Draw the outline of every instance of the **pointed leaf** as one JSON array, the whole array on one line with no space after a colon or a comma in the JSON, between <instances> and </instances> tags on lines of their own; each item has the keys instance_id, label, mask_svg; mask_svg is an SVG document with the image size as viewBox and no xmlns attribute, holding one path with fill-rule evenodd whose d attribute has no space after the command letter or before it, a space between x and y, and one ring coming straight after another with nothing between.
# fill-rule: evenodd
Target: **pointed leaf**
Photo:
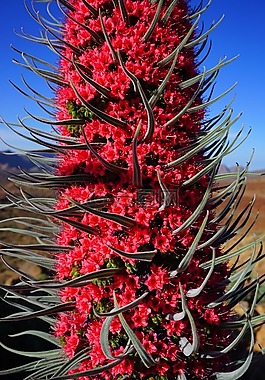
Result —
<instances>
[{"instance_id":1,"label":"pointed leaf","mask_svg":"<svg viewBox=\"0 0 265 380\"><path fill-rule=\"evenodd\" d=\"M138 159L137 154L137 139L139 135L141 127L141 121L140 121L136 129L136 131L133 140L132 148L133 168L133 184L137 187L142 187L142 175Z\"/></svg>"},{"instance_id":2,"label":"pointed leaf","mask_svg":"<svg viewBox=\"0 0 265 380\"><path fill-rule=\"evenodd\" d=\"M57 339L52 335L43 331L31 330L26 330L28 331L24 331L14 334L8 336L12 337L16 337L20 336L29 335L35 336L47 341L59 347L61 347L61 345Z\"/></svg>"},{"instance_id":3,"label":"pointed leaf","mask_svg":"<svg viewBox=\"0 0 265 380\"><path fill-rule=\"evenodd\" d=\"M149 293L150 292L145 292L139 297L133 301L126 305L118 308L115 307L115 308L108 312L99 313L94 310L94 314L98 317L113 317L121 313L128 311L132 309L142 302L142 301Z\"/></svg>"},{"instance_id":4,"label":"pointed leaf","mask_svg":"<svg viewBox=\"0 0 265 380\"><path fill-rule=\"evenodd\" d=\"M206 224L208 220L209 215L209 211L207 210L206 214L193 242L187 253L178 265L177 272L180 273L186 270L193 256L196 251L198 244L204 232Z\"/></svg>"},{"instance_id":5,"label":"pointed leaf","mask_svg":"<svg viewBox=\"0 0 265 380\"><path fill-rule=\"evenodd\" d=\"M107 268L105 269L101 269L97 271L91 272L87 274L85 274L67 281L61 282L54 282L53 280L41 281L35 281L37 282L31 281L31 283L30 284L35 286L36 287L46 289L50 288L53 289L58 289L66 287L78 287L87 285L88 283L93 281L97 279L102 279L112 277L121 273L124 272L124 268Z\"/></svg>"},{"instance_id":6,"label":"pointed leaf","mask_svg":"<svg viewBox=\"0 0 265 380\"><path fill-rule=\"evenodd\" d=\"M135 348L144 365L148 368L156 364L156 363L152 357L145 349L130 327L129 326L122 314L123 313L118 314L121 323L128 337ZM115 292L113 295L115 308L119 308L119 306L116 299Z\"/></svg>"},{"instance_id":7,"label":"pointed leaf","mask_svg":"<svg viewBox=\"0 0 265 380\"><path fill-rule=\"evenodd\" d=\"M69 374L60 376L52 377L52 380L64 380L77 379L78 377L87 376L93 376L101 373L110 369L114 367L123 361L125 359L119 359L112 361L105 365L89 370L80 372L76 372L72 374ZM36 380L41 380L39 379L33 379Z\"/></svg>"},{"instance_id":8,"label":"pointed leaf","mask_svg":"<svg viewBox=\"0 0 265 380\"><path fill-rule=\"evenodd\" d=\"M34 351L30 352L13 349L5 345L1 342L0 341L0 346L9 351L10 352L23 356L29 357L42 358L40 359L45 358L49 359L54 358L58 358L58 356L60 356L62 352L61 349L57 349L45 351L40 351L38 352Z\"/></svg>"},{"instance_id":9,"label":"pointed leaf","mask_svg":"<svg viewBox=\"0 0 265 380\"><path fill-rule=\"evenodd\" d=\"M157 252L157 250L151 251L143 251L131 253L132 252L126 252L114 247L107 244L106 244L108 247L116 253L123 257L130 258L128 259L133 259L141 261L146 261L151 262Z\"/></svg>"},{"instance_id":10,"label":"pointed leaf","mask_svg":"<svg viewBox=\"0 0 265 380\"><path fill-rule=\"evenodd\" d=\"M168 20L172 12L177 4L179 0L173 0L171 4L168 7L166 11L162 17L161 16L161 21L162 23L166 23Z\"/></svg>"},{"instance_id":11,"label":"pointed leaf","mask_svg":"<svg viewBox=\"0 0 265 380\"><path fill-rule=\"evenodd\" d=\"M70 80L70 84L79 100L80 100L82 104L98 117L100 119L114 126L122 128L125 133L128 134L128 128L127 123L126 123L107 114L92 105L83 98L77 90L73 83Z\"/></svg>"},{"instance_id":12,"label":"pointed leaf","mask_svg":"<svg viewBox=\"0 0 265 380\"><path fill-rule=\"evenodd\" d=\"M156 12L155 13L154 17L151 23L142 40L143 43L147 42L154 30L156 25L158 22L160 15L161 11L164 1L165 0L159 0Z\"/></svg>"},{"instance_id":13,"label":"pointed leaf","mask_svg":"<svg viewBox=\"0 0 265 380\"><path fill-rule=\"evenodd\" d=\"M216 373L216 379L219 380L236 380L243 376L244 374L248 369L252 361L253 353L254 339L254 334L252 326L250 322L248 321L249 326L251 334L251 339L249 353L244 363L240 367L233 371L229 372L220 372Z\"/></svg>"},{"instance_id":14,"label":"pointed leaf","mask_svg":"<svg viewBox=\"0 0 265 380\"><path fill-rule=\"evenodd\" d=\"M103 218L104 219L110 220L127 228L131 228L135 226L136 225L136 221L130 217L125 216L114 213L106 212L95 209L81 203L79 203L72 199L73 198L65 197L68 199L75 205L79 208L89 212L94 215L96 215Z\"/></svg>"},{"instance_id":15,"label":"pointed leaf","mask_svg":"<svg viewBox=\"0 0 265 380\"><path fill-rule=\"evenodd\" d=\"M69 303L58 305L38 311L34 311L30 313L25 314L25 313L19 316L13 316L0 318L0 322L6 322L19 321L31 319L38 317L43 316L51 315L70 310L74 310L75 304L76 303L70 302Z\"/></svg>"},{"instance_id":16,"label":"pointed leaf","mask_svg":"<svg viewBox=\"0 0 265 380\"><path fill-rule=\"evenodd\" d=\"M102 14L100 8L99 10L99 17L101 26L105 39L106 42L110 50L112 57L112 58L114 62L118 60L117 57L117 55L114 49L109 36L106 30L103 20Z\"/></svg>"},{"instance_id":17,"label":"pointed leaf","mask_svg":"<svg viewBox=\"0 0 265 380\"><path fill-rule=\"evenodd\" d=\"M206 285L208 281L212 274L215 267L215 248L212 248L212 263L210 268L206 276L201 285L197 288L191 289L187 291L186 296L189 297L195 297L199 295L202 291Z\"/></svg>"}]
</instances>

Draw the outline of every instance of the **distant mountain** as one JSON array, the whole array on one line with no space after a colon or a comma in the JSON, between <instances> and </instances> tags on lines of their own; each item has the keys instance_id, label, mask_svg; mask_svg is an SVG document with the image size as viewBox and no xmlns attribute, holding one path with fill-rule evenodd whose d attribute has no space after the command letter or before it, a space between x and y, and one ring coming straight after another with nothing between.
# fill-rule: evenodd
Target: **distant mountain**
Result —
<instances>
[{"instance_id":1,"label":"distant mountain","mask_svg":"<svg viewBox=\"0 0 265 380\"><path fill-rule=\"evenodd\" d=\"M238 167L237 166L233 166L229 167L223 164L221 164L219 169L219 173L221 174L230 173L237 173L238 169ZM239 168L240 172L241 171L244 169L241 165Z\"/></svg>"},{"instance_id":2,"label":"distant mountain","mask_svg":"<svg viewBox=\"0 0 265 380\"><path fill-rule=\"evenodd\" d=\"M36 170L36 166L34 164L30 159L25 156L19 156L21 155L15 153L8 150L6 151L0 151L0 178L4 178L6 176L3 174L1 174L1 169L9 171L13 171L17 169L19 167L24 169L25 170L29 171ZM238 168L234 166L233 167L229 167L223 164L221 164L219 169L219 173L223 174L226 173L230 173L237 172ZM43 156L50 156L52 155L48 154L43 153ZM256 172L265 172L265 170L260 170ZM244 168L239 168L242 169Z\"/></svg>"},{"instance_id":3,"label":"distant mountain","mask_svg":"<svg viewBox=\"0 0 265 380\"><path fill-rule=\"evenodd\" d=\"M17 168L20 167L26 170L34 169L35 165L31 162L31 160L25 156L20 156L20 155L10 151L0 151L0 168L5 169Z\"/></svg>"},{"instance_id":4,"label":"distant mountain","mask_svg":"<svg viewBox=\"0 0 265 380\"><path fill-rule=\"evenodd\" d=\"M20 168L26 171L31 172L37 171L39 170L35 164L26 156L20 155L16 153L9 150L5 150L7 151L0 151L0 181L2 178L2 180L6 179L9 175L8 173L12 172L13 173L18 172ZM46 153L42 153L41 155L45 157L51 157L55 156L47 153Z\"/></svg>"}]
</instances>

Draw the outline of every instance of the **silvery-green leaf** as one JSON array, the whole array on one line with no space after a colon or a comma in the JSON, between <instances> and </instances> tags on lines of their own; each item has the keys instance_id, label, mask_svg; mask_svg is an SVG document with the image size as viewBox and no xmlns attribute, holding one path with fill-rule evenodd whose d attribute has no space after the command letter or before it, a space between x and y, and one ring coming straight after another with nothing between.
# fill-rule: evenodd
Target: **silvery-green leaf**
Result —
<instances>
[{"instance_id":1,"label":"silvery-green leaf","mask_svg":"<svg viewBox=\"0 0 265 380\"><path fill-rule=\"evenodd\" d=\"M9 351L10 352L23 356L39 358L41 359L44 358L50 359L54 358L58 358L58 356L60 356L62 352L61 349L56 349L45 351L38 351L40 352L34 351L30 352L26 351L22 351L20 350L14 349L5 345L1 342L0 341L0 346Z\"/></svg>"},{"instance_id":2,"label":"silvery-green leaf","mask_svg":"<svg viewBox=\"0 0 265 380\"><path fill-rule=\"evenodd\" d=\"M100 119L114 126L120 127L125 133L128 131L128 127L126 123L107 114L95 107L84 99L78 91L72 82L70 82L71 86L73 89L75 93L78 98L86 108L87 108Z\"/></svg>"},{"instance_id":3,"label":"silvery-green leaf","mask_svg":"<svg viewBox=\"0 0 265 380\"><path fill-rule=\"evenodd\" d=\"M159 0L156 12L155 13L154 17L142 40L143 43L147 42L155 28L155 27L158 22L161 11L164 1L165 0ZM161 20L162 22L162 19Z\"/></svg>"},{"instance_id":4,"label":"silvery-green leaf","mask_svg":"<svg viewBox=\"0 0 265 380\"><path fill-rule=\"evenodd\" d=\"M77 202L71 198L64 196L72 203L76 206L81 209L89 212L94 215L96 215L103 218L104 219L110 220L125 227L130 228L134 227L136 225L136 221L133 218L118 214L109 212L101 211L94 208L89 207L87 203L85 204L84 204Z\"/></svg>"},{"instance_id":5,"label":"silvery-green leaf","mask_svg":"<svg viewBox=\"0 0 265 380\"><path fill-rule=\"evenodd\" d=\"M166 11L162 17L161 18L161 22L166 23L175 7L177 4L179 0L172 0L172 2L168 7Z\"/></svg>"},{"instance_id":6,"label":"silvery-green leaf","mask_svg":"<svg viewBox=\"0 0 265 380\"><path fill-rule=\"evenodd\" d=\"M132 146L132 150L133 168L133 176L132 181L135 186L140 187L142 186L142 175L141 170L138 159L137 152L137 140L140 132L141 126L141 121L140 121L136 129L133 140Z\"/></svg>"},{"instance_id":7,"label":"silvery-green leaf","mask_svg":"<svg viewBox=\"0 0 265 380\"><path fill-rule=\"evenodd\" d=\"M15 316L15 315L7 317L4 317L0 318L0 322L6 322L21 321L31 319L38 317L51 315L70 310L73 310L75 305L73 302L69 302L65 304L62 304L50 307L37 311L33 311L30 313L20 313L20 315Z\"/></svg>"},{"instance_id":8,"label":"silvery-green leaf","mask_svg":"<svg viewBox=\"0 0 265 380\"><path fill-rule=\"evenodd\" d=\"M101 26L105 39L106 42L110 50L112 57L112 58L114 62L118 60L117 58L117 54L112 44L109 36L107 32L103 21L101 9L99 9L99 17Z\"/></svg>"},{"instance_id":9,"label":"silvery-green leaf","mask_svg":"<svg viewBox=\"0 0 265 380\"><path fill-rule=\"evenodd\" d=\"M121 312L118 316L123 327L128 337L138 354L144 365L148 368L156 364L156 363L152 357L146 350L132 330L129 326L122 314ZM119 308L119 306L116 299L115 293L113 294L114 298L114 302L115 308Z\"/></svg>"},{"instance_id":10,"label":"silvery-green leaf","mask_svg":"<svg viewBox=\"0 0 265 380\"><path fill-rule=\"evenodd\" d=\"M203 197L201 201L198 205L194 212L190 215L182 225L173 231L173 233L174 235L187 228L193 224L196 221L203 210L207 202L209 195L211 191L214 175L211 176L213 177L211 177L207 188Z\"/></svg>"},{"instance_id":11,"label":"silvery-green leaf","mask_svg":"<svg viewBox=\"0 0 265 380\"><path fill-rule=\"evenodd\" d=\"M88 283L93 281L97 279L102 279L112 277L116 275L120 274L125 271L124 270L123 268L104 268L106 269L101 269L97 271L91 272L72 279L67 281L59 282L53 281L55 280L37 281L31 281L30 284L33 285L38 288L49 289L49 288L54 289L58 289L66 287L78 287L87 285Z\"/></svg>"},{"instance_id":12,"label":"silvery-green leaf","mask_svg":"<svg viewBox=\"0 0 265 380\"><path fill-rule=\"evenodd\" d=\"M204 353L205 357L207 358L211 358L211 359L219 357L229 352L237 346L243 338L247 332L249 328L249 324L247 323L246 322L244 326L234 340L226 347L223 349L219 351L212 351Z\"/></svg>"},{"instance_id":13,"label":"silvery-green leaf","mask_svg":"<svg viewBox=\"0 0 265 380\"><path fill-rule=\"evenodd\" d=\"M119 359L112 361L105 365L100 366L90 370L80 372L76 372L72 374L62 375L52 377L53 380L67 380L72 379L74 380L78 378L78 377L87 376L93 376L101 373L110 369L114 367L118 364L122 362L123 359ZM35 379L38 380L40 379Z\"/></svg>"},{"instance_id":14,"label":"silvery-green leaf","mask_svg":"<svg viewBox=\"0 0 265 380\"><path fill-rule=\"evenodd\" d=\"M205 278L202 283L198 288L194 288L189 290L186 292L186 296L192 298L190 297L195 297L199 295L202 291L206 285L208 281L212 274L215 267L215 248L212 248L212 263L210 268Z\"/></svg>"},{"instance_id":15,"label":"silvery-green leaf","mask_svg":"<svg viewBox=\"0 0 265 380\"><path fill-rule=\"evenodd\" d=\"M186 315L187 305L186 298L181 283L179 283L179 287L181 296L181 305L182 311L181 311L177 313L172 314L168 314L166 317L167 320L170 320L179 321L184 319ZM176 274L172 273L170 274L173 276Z\"/></svg>"},{"instance_id":16,"label":"silvery-green leaf","mask_svg":"<svg viewBox=\"0 0 265 380\"><path fill-rule=\"evenodd\" d=\"M135 253L130 252L126 252L117 248L114 247L107 244L106 244L108 247L116 253L123 257L130 258L128 259L133 259L141 261L148 261L148 262L152 261L152 260L157 252L157 250L150 251L146 251L134 252Z\"/></svg>"},{"instance_id":17,"label":"silvery-green leaf","mask_svg":"<svg viewBox=\"0 0 265 380\"><path fill-rule=\"evenodd\" d=\"M59 347L61 347L61 345L57 339L53 336L50 334L43 331L33 330L26 330L28 331L24 331L14 334L8 336L12 337L16 337L20 336L29 335L35 336L47 341Z\"/></svg>"},{"instance_id":18,"label":"silvery-green leaf","mask_svg":"<svg viewBox=\"0 0 265 380\"><path fill-rule=\"evenodd\" d=\"M139 297L133 301L126 305L118 308L115 307L115 308L108 312L102 312L104 313L96 312L94 309L94 314L98 317L113 317L119 314L130 310L134 308L139 304L140 304L145 297L149 294L149 292L145 292Z\"/></svg>"},{"instance_id":19,"label":"silvery-green leaf","mask_svg":"<svg viewBox=\"0 0 265 380\"><path fill-rule=\"evenodd\" d=\"M185 356L189 356L199 351L199 337L195 323L190 311L186 305L186 313L190 322L192 333L192 343L190 343L188 339L185 337L181 337L179 343L181 351L183 352Z\"/></svg>"},{"instance_id":20,"label":"silvery-green leaf","mask_svg":"<svg viewBox=\"0 0 265 380\"><path fill-rule=\"evenodd\" d=\"M245 361L240 367L233 371L229 372L220 372L216 373L216 379L219 380L236 380L243 376L244 374L248 369L251 363L253 355L254 337L253 327L252 326L250 322L248 321L249 326L251 335L251 339L249 351L248 355Z\"/></svg>"},{"instance_id":21,"label":"silvery-green leaf","mask_svg":"<svg viewBox=\"0 0 265 380\"><path fill-rule=\"evenodd\" d=\"M182 272L186 270L198 246L200 240L204 232L209 216L209 211L207 211L205 216L199 229L187 253L185 255L179 264L177 270L178 273Z\"/></svg>"},{"instance_id":22,"label":"silvery-green leaf","mask_svg":"<svg viewBox=\"0 0 265 380\"><path fill-rule=\"evenodd\" d=\"M126 8L125 1L123 0L118 0L119 6L120 8L123 21L125 22L127 26L130 24L129 19L128 13Z\"/></svg>"}]
</instances>

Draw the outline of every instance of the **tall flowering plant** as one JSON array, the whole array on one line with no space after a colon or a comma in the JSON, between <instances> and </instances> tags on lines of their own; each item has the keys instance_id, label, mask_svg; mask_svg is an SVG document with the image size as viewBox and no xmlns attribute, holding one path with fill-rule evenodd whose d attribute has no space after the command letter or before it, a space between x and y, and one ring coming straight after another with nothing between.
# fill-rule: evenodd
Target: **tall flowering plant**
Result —
<instances>
[{"instance_id":1,"label":"tall flowering plant","mask_svg":"<svg viewBox=\"0 0 265 380\"><path fill-rule=\"evenodd\" d=\"M214 98L211 90L219 70L231 61L224 59L210 69L199 70L209 51L202 57L210 33L219 23L213 24L208 31L198 32L200 17L210 4L191 9L186 0L114 0L46 0L50 22L33 7L29 12L44 29L40 37L24 36L47 46L60 57L56 68L29 54L22 53L22 65L44 78L54 91L53 99L42 96L25 83L33 98L52 118L46 119L28 114L33 119L53 127L53 133L34 128L19 119L20 125L30 133L27 138L42 145L51 156L44 156L37 151L29 151L27 156L37 162L40 170L33 174L22 173L12 179L20 188L20 195L9 194L10 204L3 207L18 207L42 216L26 223L35 229L36 245L18 246L3 242L2 255L19 257L48 269L52 275L49 280L38 281L19 270L21 280L17 285L2 286L8 295L23 300L20 312L0 319L2 323L38 317L51 324L50 333L34 331L22 332L40 337L55 345L54 350L31 353L37 360L18 368L2 371L3 375L18 371L31 371L25 379L104 379L108 380L135 379L153 380L216 379L238 379L247 369L251 361L254 342L253 327L265 317L253 317L254 307L258 299L258 279L244 286L261 254L258 248L261 239L244 248L236 248L241 239L228 249L222 245L236 235L247 223L252 203L245 208L239 216L233 217L243 193L248 167L235 173L226 187L222 183L226 176L218 173L221 160L239 144L238 137L228 142L229 127L235 123L229 104L217 117L207 117L208 107L232 89ZM244 363L231 362L231 353L247 332L251 332L249 353ZM230 310L249 293L254 291L253 303L240 319ZM56 189L56 198L37 198L24 189L30 186ZM229 266L227 262L253 246L252 257L242 265ZM50 12L55 4L64 16L58 21ZM43 295L39 298L34 295L36 290L41 290Z\"/></svg>"}]
</instances>

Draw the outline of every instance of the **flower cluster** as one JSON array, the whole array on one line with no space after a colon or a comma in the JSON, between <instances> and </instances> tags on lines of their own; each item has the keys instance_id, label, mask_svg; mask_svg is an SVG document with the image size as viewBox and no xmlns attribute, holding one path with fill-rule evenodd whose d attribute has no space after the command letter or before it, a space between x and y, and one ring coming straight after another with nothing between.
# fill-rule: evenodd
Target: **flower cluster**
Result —
<instances>
[{"instance_id":1,"label":"flower cluster","mask_svg":"<svg viewBox=\"0 0 265 380\"><path fill-rule=\"evenodd\" d=\"M56 92L57 120L84 119L83 125L61 125L59 129L62 135L77 138L87 149L73 149L61 157L58 174L64 176L79 174L77 181L59 191L57 209L66 209L78 204L81 210L69 219L70 224L63 222L57 240L60 245L72 247L70 251L58 254L56 271L61 282L106 269L118 269L114 275L96 278L84 286L64 288L60 294L62 302L75 301L76 309L59 315L55 331L70 358L87 346L90 356L75 371L83 371L106 365L126 353L131 343L120 315L113 315L108 331L108 356L101 344L101 334L107 313L116 307L123 308L122 316L151 362L150 366L144 366L137 351L133 350L115 365L92 379L120 380L125 374L129 379L160 380L173 380L183 373L189 374L189 379L207 379L218 369L218 364L200 356L197 351L214 350L217 341L222 349L230 339L215 329L228 315L223 305L210 309L206 306L222 294L224 287L219 281L227 276L228 269L223 263L212 274L204 288L194 296L188 296L195 289L199 289L209 271L199 265L213 258L210 247L197 247L184 266L183 261L190 249L206 216L212 221L214 214L206 207L188 228L180 228L201 203L210 181L209 175L201 175L190 187L188 181L202 171L204 163L203 153L194 156L177 165L167 165L178 159L203 133L205 114L197 82L186 86L181 84L197 75L196 54L193 47L184 47L168 60L168 56L176 50L192 27L186 0L179 0L171 12L167 12L170 1L156 3L145 0L121 0L126 10L124 15L121 6L108 0L67 0L71 4L63 33L65 58L60 60L60 75L69 86L60 86ZM200 245L209 240L217 231L218 226L213 223L201 234ZM191 347L196 337L200 347L189 355L184 347ZM158 91L171 68L172 72L160 94ZM160 5L161 9L158 22L154 22ZM193 321L198 335L194 336Z\"/></svg>"}]
</instances>

